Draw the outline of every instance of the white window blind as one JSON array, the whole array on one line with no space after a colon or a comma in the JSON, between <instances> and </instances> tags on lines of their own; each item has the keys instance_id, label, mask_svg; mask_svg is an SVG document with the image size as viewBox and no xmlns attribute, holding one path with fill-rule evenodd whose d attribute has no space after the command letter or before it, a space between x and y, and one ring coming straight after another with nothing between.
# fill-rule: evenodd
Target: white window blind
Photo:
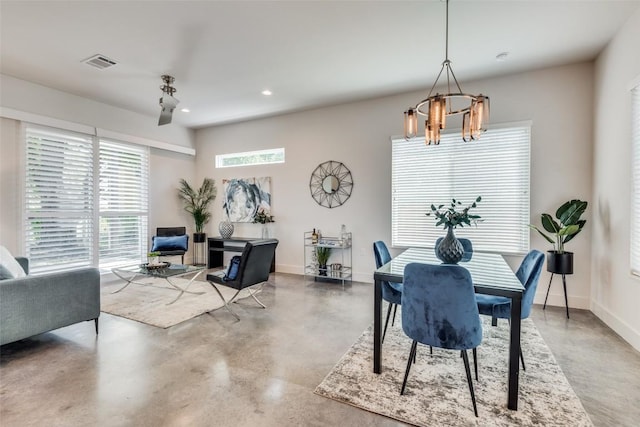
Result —
<instances>
[{"instance_id":1,"label":"white window blind","mask_svg":"<svg viewBox=\"0 0 640 427\"><path fill-rule=\"evenodd\" d=\"M148 201L149 181L149 151L147 147L125 144L107 140L100 140L99 161L100 166L99 177L100 232L99 247L99 268L108 268L129 263L136 263L146 256L147 248Z\"/></svg>"},{"instance_id":2,"label":"white window blind","mask_svg":"<svg viewBox=\"0 0 640 427\"><path fill-rule=\"evenodd\" d=\"M69 132L29 126L26 131L25 194L24 226L25 234L25 252L30 260L30 269L32 273L70 269L91 265L93 257L93 196L94 192L93 163L93 142L90 136Z\"/></svg>"},{"instance_id":3,"label":"white window blind","mask_svg":"<svg viewBox=\"0 0 640 427\"><path fill-rule=\"evenodd\" d=\"M632 183L632 196L631 235L630 262L632 274L640 275L640 84L631 90L632 108Z\"/></svg>"},{"instance_id":4,"label":"white window blind","mask_svg":"<svg viewBox=\"0 0 640 427\"><path fill-rule=\"evenodd\" d=\"M530 126L505 128L491 129L484 133L479 141L464 143L457 133L443 135L439 146L425 146L423 138L406 139L400 138L392 140L392 245L400 247L433 247L437 238L445 235L444 229L435 227L436 221L433 216L426 216L431 204L448 206L454 197L465 205L471 204L479 195L483 199L472 212L481 216L483 220L478 225L456 229L456 236L472 239L475 250L520 254L527 252L529 248L529 238Z\"/></svg>"}]
</instances>

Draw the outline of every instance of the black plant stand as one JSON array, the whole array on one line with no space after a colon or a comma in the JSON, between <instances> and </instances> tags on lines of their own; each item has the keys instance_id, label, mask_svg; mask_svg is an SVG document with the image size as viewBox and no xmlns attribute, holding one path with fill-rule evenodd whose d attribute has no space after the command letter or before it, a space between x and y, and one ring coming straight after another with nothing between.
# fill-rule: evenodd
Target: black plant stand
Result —
<instances>
[{"instance_id":1,"label":"black plant stand","mask_svg":"<svg viewBox=\"0 0 640 427\"><path fill-rule=\"evenodd\" d=\"M547 251L547 271L552 273L546 295L543 310L545 310L550 288L555 273L556 274L561 274L562 278L566 311L567 319L569 319L568 303L566 281L566 275L573 274L573 252L566 252L559 253L556 251Z\"/></svg>"},{"instance_id":2,"label":"black plant stand","mask_svg":"<svg viewBox=\"0 0 640 427\"><path fill-rule=\"evenodd\" d=\"M562 274L562 278L564 293L566 311L567 319L569 319L568 301L567 297L566 278L566 274ZM553 280L554 273L552 273L551 276L545 299L544 305L543 306L543 310L546 309L546 305L552 280Z\"/></svg>"}]
</instances>

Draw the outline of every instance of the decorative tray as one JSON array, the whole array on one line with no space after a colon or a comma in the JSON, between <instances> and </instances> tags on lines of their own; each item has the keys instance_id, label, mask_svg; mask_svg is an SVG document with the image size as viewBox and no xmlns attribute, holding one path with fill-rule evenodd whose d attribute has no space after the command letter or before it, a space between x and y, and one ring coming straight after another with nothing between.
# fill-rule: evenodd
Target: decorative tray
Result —
<instances>
[{"instance_id":1,"label":"decorative tray","mask_svg":"<svg viewBox=\"0 0 640 427\"><path fill-rule=\"evenodd\" d=\"M170 266L172 264L169 262L161 262L157 264L153 264L145 263L140 265L140 267L149 270L154 270L166 268Z\"/></svg>"}]
</instances>

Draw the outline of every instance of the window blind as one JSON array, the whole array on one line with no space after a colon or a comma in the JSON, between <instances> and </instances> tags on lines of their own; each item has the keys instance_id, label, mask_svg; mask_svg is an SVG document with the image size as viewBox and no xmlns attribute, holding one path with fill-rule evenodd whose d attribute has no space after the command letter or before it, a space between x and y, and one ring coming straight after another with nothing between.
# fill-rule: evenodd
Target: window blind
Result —
<instances>
[{"instance_id":1,"label":"window blind","mask_svg":"<svg viewBox=\"0 0 640 427\"><path fill-rule=\"evenodd\" d=\"M631 121L632 125L632 198L631 205L632 209L631 220L631 235L630 262L632 274L640 275L640 84L631 90L632 112L632 117Z\"/></svg>"},{"instance_id":2,"label":"window blind","mask_svg":"<svg viewBox=\"0 0 640 427\"><path fill-rule=\"evenodd\" d=\"M99 153L99 204L100 208L99 219L100 228L99 249L99 268L108 268L120 265L140 262L141 259L146 259L147 247L148 202L149 180L149 151L147 147L126 144L101 139Z\"/></svg>"},{"instance_id":3,"label":"window blind","mask_svg":"<svg viewBox=\"0 0 640 427\"><path fill-rule=\"evenodd\" d=\"M93 158L94 150L91 136L64 131L29 126L26 130L25 205L24 214L25 252L30 260L30 269L32 273L62 270L92 265L93 255L93 196L94 192L93 167Z\"/></svg>"},{"instance_id":4,"label":"window blind","mask_svg":"<svg viewBox=\"0 0 640 427\"><path fill-rule=\"evenodd\" d=\"M433 247L437 238L445 235L441 227L435 228L435 217L425 215L430 209L431 204L448 206L454 197L465 205L471 204L479 195L483 199L472 212L481 216L482 220L478 225L456 229L456 236L472 239L475 250L517 254L526 253L529 248L530 196L529 192L530 174L530 126L491 129L484 133L479 141L465 143L460 140L460 135L451 133L442 136L440 146L425 146L423 138L410 139L398 138L392 140L392 245L402 247Z\"/></svg>"}]
</instances>

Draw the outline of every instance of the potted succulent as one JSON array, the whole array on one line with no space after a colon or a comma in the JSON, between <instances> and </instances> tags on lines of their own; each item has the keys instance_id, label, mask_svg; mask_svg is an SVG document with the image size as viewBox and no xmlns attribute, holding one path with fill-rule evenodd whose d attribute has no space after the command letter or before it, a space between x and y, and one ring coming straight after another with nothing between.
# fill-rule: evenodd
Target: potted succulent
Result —
<instances>
[{"instance_id":1,"label":"potted succulent","mask_svg":"<svg viewBox=\"0 0 640 427\"><path fill-rule=\"evenodd\" d=\"M588 206L588 202L575 199L563 203L557 210L555 214L556 221L550 214L544 213L540 216L543 229L551 235L547 234L534 225L529 225L530 228L539 232L547 241L553 245L553 250L547 251L547 271L552 273L561 274L573 274L573 253L565 250L565 244L571 240L581 231L587 221L580 218Z\"/></svg>"},{"instance_id":2,"label":"potted succulent","mask_svg":"<svg viewBox=\"0 0 640 427\"><path fill-rule=\"evenodd\" d=\"M319 266L319 275L326 276L327 274L327 263L329 259L331 252L332 248L319 246L316 249L316 255Z\"/></svg>"},{"instance_id":3,"label":"potted succulent","mask_svg":"<svg viewBox=\"0 0 640 427\"><path fill-rule=\"evenodd\" d=\"M464 250L461 244L454 235L453 228L475 225L482 217L469 213L471 209L476 208L478 203L483 199L479 195L472 204L464 206L460 200L453 199L447 208L443 203L437 207L431 204L431 212L427 212L425 216L430 216L433 214L437 221L436 226L442 225L447 231L447 235L436 248L436 256L445 263L455 264L461 260L464 254Z\"/></svg>"},{"instance_id":4,"label":"potted succulent","mask_svg":"<svg viewBox=\"0 0 640 427\"><path fill-rule=\"evenodd\" d=\"M191 187L187 181L183 179L180 180L180 187L178 191L179 198L183 201L185 210L191 214L195 223L194 244L198 243L202 243L206 242L206 233L204 233L204 227L209 221L211 217L211 213L209 210L209 206L215 199L217 192L214 179L204 178L202 185L197 191ZM195 260L197 265L201 260ZM194 252L196 246L194 245Z\"/></svg>"}]
</instances>

